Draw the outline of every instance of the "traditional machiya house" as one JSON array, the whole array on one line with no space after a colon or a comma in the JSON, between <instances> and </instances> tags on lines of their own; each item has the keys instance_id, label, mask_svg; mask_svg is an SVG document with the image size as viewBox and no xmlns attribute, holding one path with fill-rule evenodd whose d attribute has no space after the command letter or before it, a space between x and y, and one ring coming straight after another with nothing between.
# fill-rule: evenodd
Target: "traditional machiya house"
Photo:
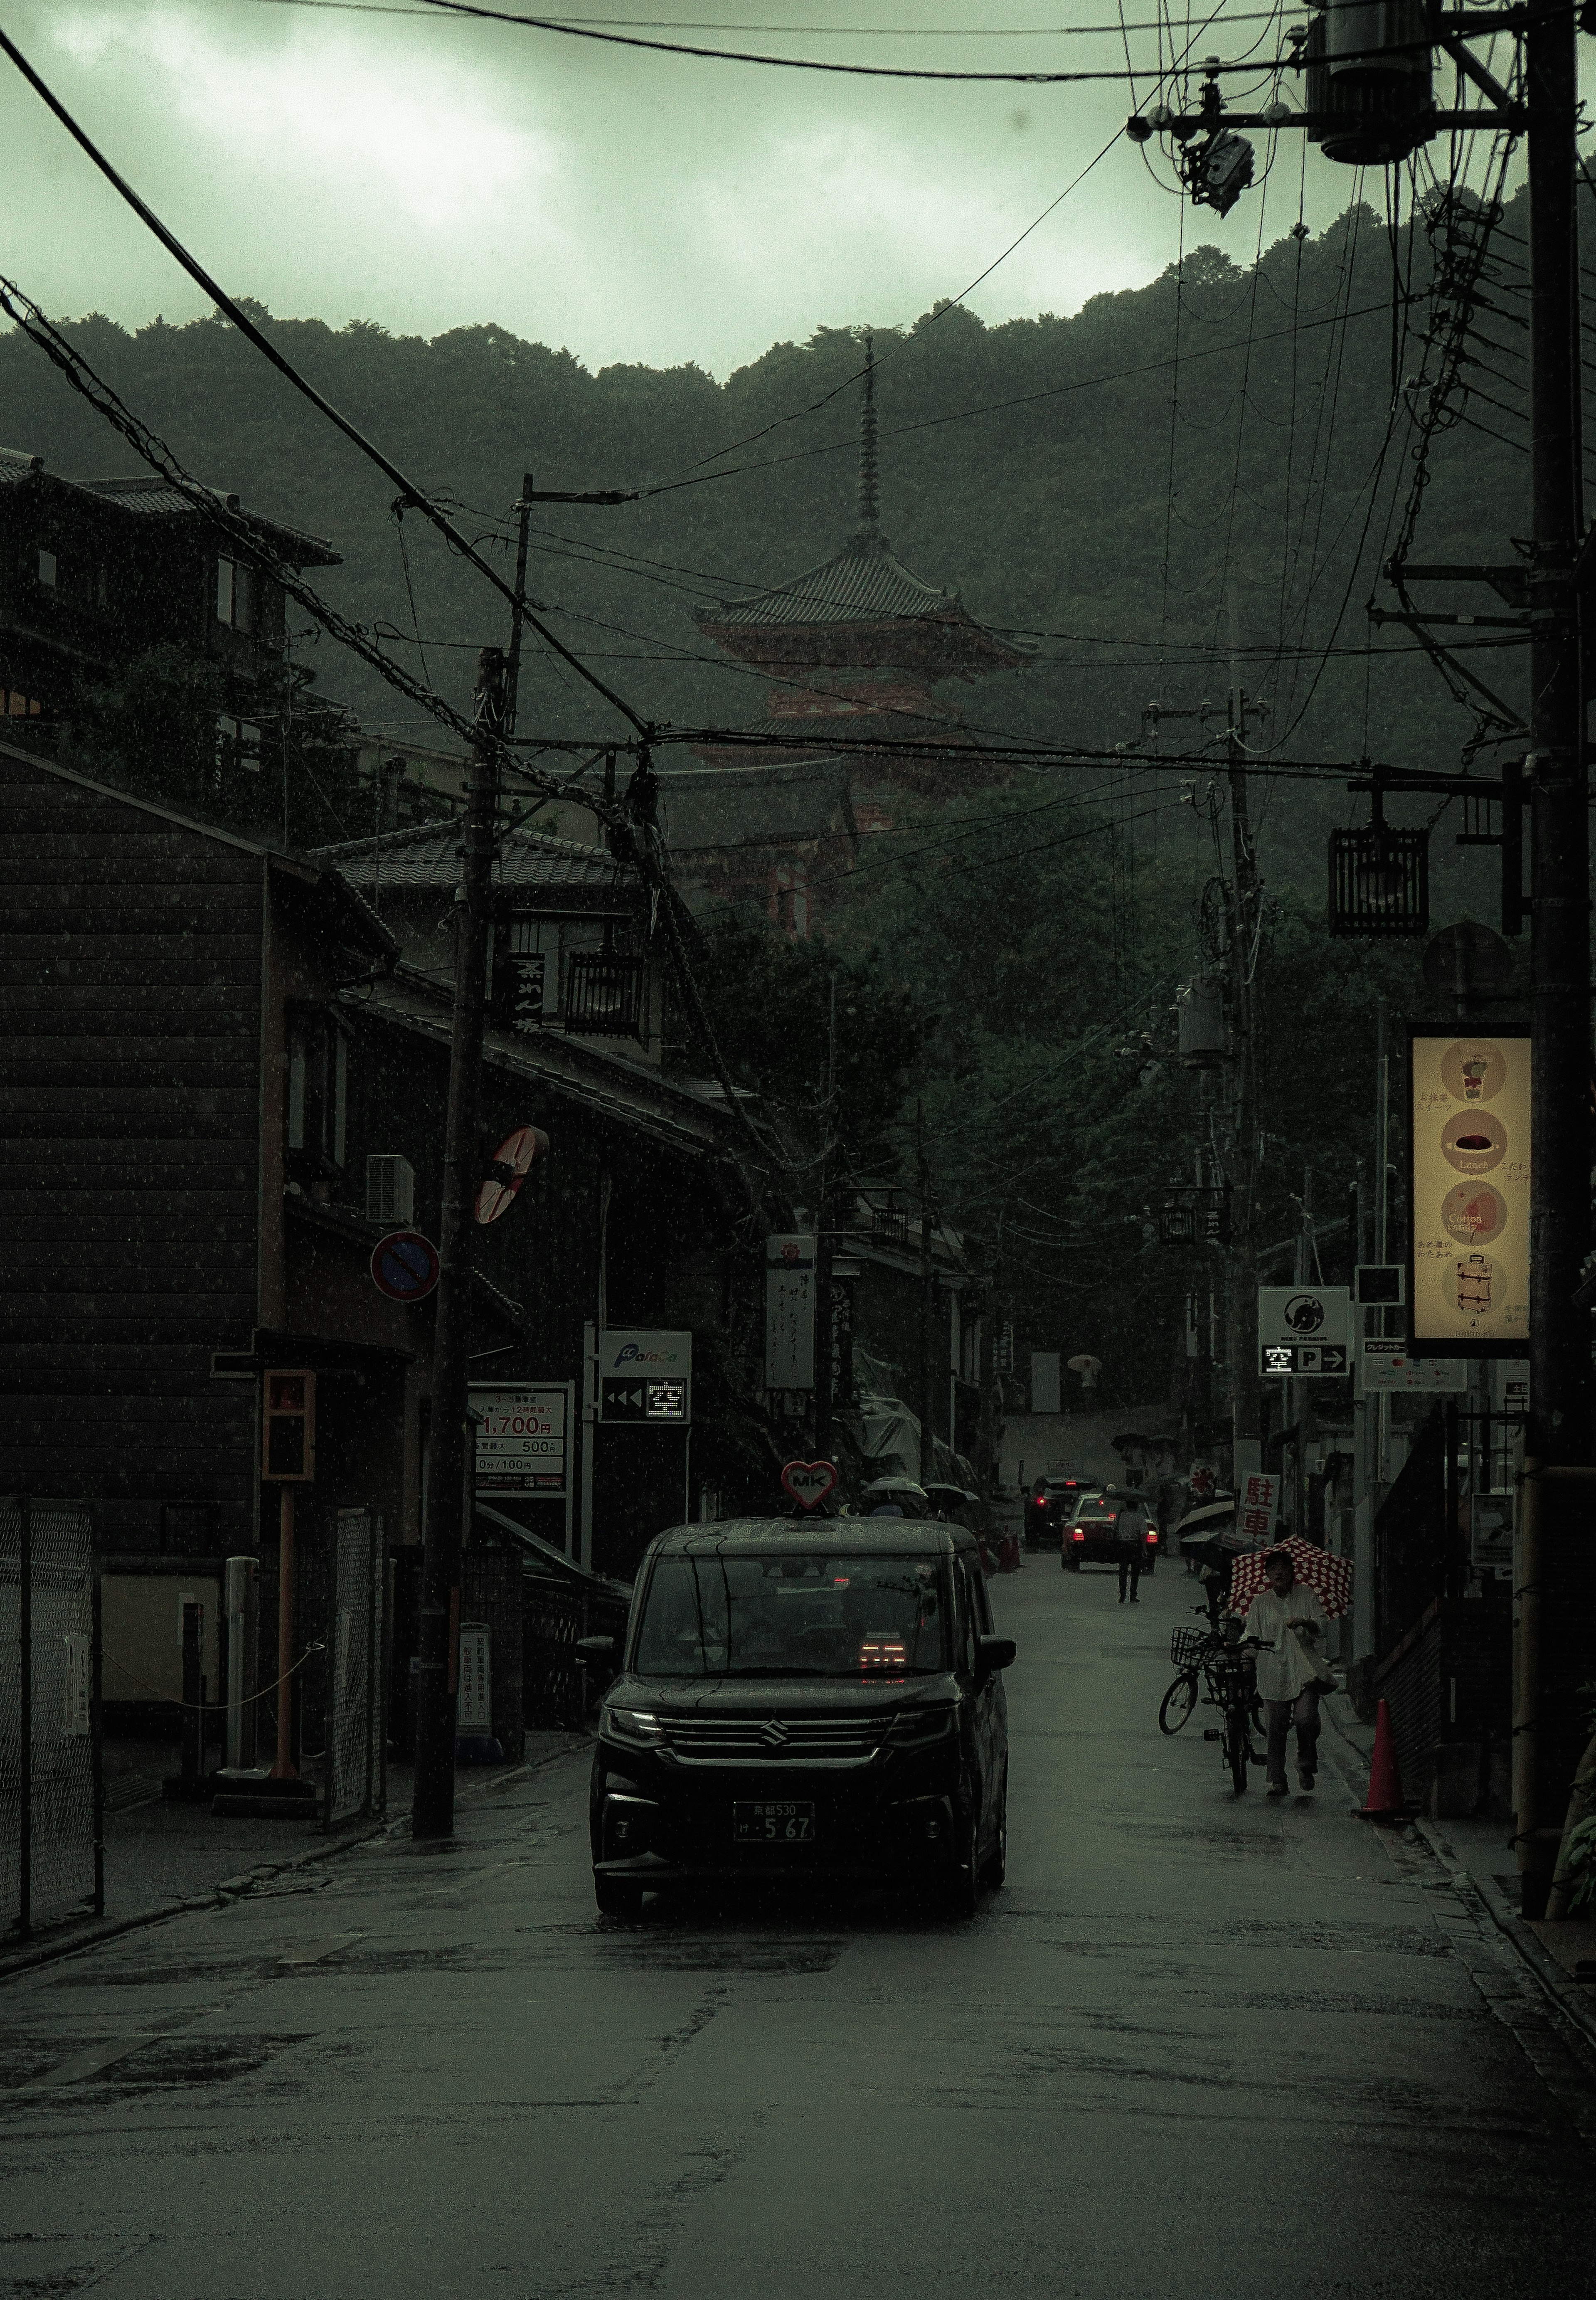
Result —
<instances>
[{"instance_id":1,"label":"traditional machiya house","mask_svg":"<svg viewBox=\"0 0 1596 2300\"><path fill-rule=\"evenodd\" d=\"M769 680L767 716L745 731L761 744L755 757L819 757L830 740L845 738L853 813L860 831L889 828L906 795L941 798L1005 779L1003 764L967 754L980 744L950 696L950 682L968 682L1026 664L1029 653L971 617L957 592L926 581L897 557L882 531L873 361L867 354L856 528L841 549L828 559L763 592L726 602L697 619L702 635ZM706 762L726 768L750 759L749 745L705 745Z\"/></svg>"},{"instance_id":2,"label":"traditional machiya house","mask_svg":"<svg viewBox=\"0 0 1596 2300\"><path fill-rule=\"evenodd\" d=\"M392 1299L373 1282L373 1248L395 1229L436 1238L450 1028L448 932L459 861L453 830L306 859L198 823L0 743L0 854L8 885L0 953L6 988L4 1163L9 1280L0 1297L0 1490L87 1501L105 1572L105 1699L134 1707L179 1698L179 1594L205 1607L207 1699L219 1696L216 1622L227 1557L259 1557L262 1634L272 1612L279 1491L262 1478L262 1380L272 1370L315 1376L314 1478L296 1493L302 1644L315 1643L342 1512L371 1512L389 1547L413 1554L424 1516L434 1299ZM719 1337L752 1325L761 1282L747 1184L726 1155L727 1113L718 1090L663 1069L661 967L642 882L606 854L522 834L506 839L481 1096L485 1153L520 1126L540 1127L549 1145L507 1215L478 1231L471 1346L477 1383L551 1387L567 1400L560 1492L495 1494L495 1538L516 1546L516 1529L624 1578L653 1533L717 1489L740 1499L770 1476L748 1380ZM686 1330L696 1344L692 1432L584 1427L586 1329Z\"/></svg>"},{"instance_id":3,"label":"traditional machiya house","mask_svg":"<svg viewBox=\"0 0 1596 2300\"><path fill-rule=\"evenodd\" d=\"M274 689L287 651L284 594L279 584L237 557L204 515L201 499L156 476L77 481L52 473L37 455L0 449L0 716L57 721L69 713L79 680L113 680L141 655L162 644L179 645L212 662L223 674L226 711L220 732L246 767L260 762L262 718L278 709ZM279 557L296 568L336 566L339 556L327 543L245 510L245 521ZM215 491L235 513L242 510L237 496Z\"/></svg>"},{"instance_id":4,"label":"traditional machiya house","mask_svg":"<svg viewBox=\"0 0 1596 2300\"><path fill-rule=\"evenodd\" d=\"M476 1377L483 1385L568 1385L567 1419L581 1424L597 1337L613 1330L692 1335L691 1433L585 1422L566 1448L569 1477L562 1498L503 1497L494 1506L597 1571L628 1579L647 1539L671 1520L700 1513L708 1494L748 1496L770 1488L771 1447L758 1421L759 1372L724 1338L753 1329L762 1277L748 1183L732 1154L732 1130L719 1087L672 1067L665 1046L667 966L652 892L636 869L602 849L513 827L500 838L487 965L484 1070L484 1152L525 1124L550 1138L513 1210L482 1233L478 1269L503 1298L495 1331L486 1312ZM453 911L461 867L459 827L431 823L328 851L328 857L395 934L402 956L390 974L346 996L350 1021L385 1069L386 1150L412 1161L420 1112L409 1108L404 1082L419 1065L441 1063L448 1038ZM442 1101L431 1123L441 1139Z\"/></svg>"},{"instance_id":5,"label":"traditional machiya house","mask_svg":"<svg viewBox=\"0 0 1596 2300\"><path fill-rule=\"evenodd\" d=\"M306 1504L307 1523L360 1502L399 1522L403 1512L405 1404L422 1335L403 1314L349 1318L318 1282L312 1238L289 1208L291 1188L314 1208L352 1150L346 1116L352 1074L336 1019L341 989L391 962L394 945L364 904L331 872L133 798L0 743L0 854L7 882L0 952L6 988L4 1178L9 1280L0 1294L0 1478L6 1491L87 1501L105 1571L105 1700L137 1707L179 1697L178 1582L205 1607L209 1698L218 1695L216 1628L224 1558L259 1547L262 1508L255 1381L212 1378L219 1355L318 1370L323 1471Z\"/></svg>"}]
</instances>

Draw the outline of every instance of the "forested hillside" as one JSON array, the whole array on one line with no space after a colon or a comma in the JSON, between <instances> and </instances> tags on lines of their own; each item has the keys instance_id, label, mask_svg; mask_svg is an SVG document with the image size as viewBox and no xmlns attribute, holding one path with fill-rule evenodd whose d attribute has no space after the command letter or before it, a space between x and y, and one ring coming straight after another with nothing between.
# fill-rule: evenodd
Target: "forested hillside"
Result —
<instances>
[{"instance_id":1,"label":"forested hillside","mask_svg":"<svg viewBox=\"0 0 1596 2300\"><path fill-rule=\"evenodd\" d=\"M1077 314L985 326L957 306L877 337L885 532L910 565L1036 649L1034 666L967 692L972 721L1063 743L1105 746L1137 738L1146 700L1179 707L1223 695L1233 659L1274 708L1273 738L1285 756L1453 762L1471 725L1403 630L1377 634L1396 654L1371 663L1364 605L1401 520L1412 474L1410 415L1392 386L1419 362L1432 247L1360 206L1318 238L1281 238L1250 273L1203 246L1145 289L1095 297ZM695 606L793 574L834 549L852 521L860 348L843 329L779 346L721 384L696 368L585 370L570 353L519 340L488 322L429 341L273 318L270 329L303 371L421 482L465 507L467 525L503 553L522 469L548 488L663 488L621 508L550 508L540 514L531 581L564 637L653 717L734 725L763 714L762 681L715 662L692 621ZM453 701L464 697L474 646L504 636L502 608L412 514L404 523L415 621L387 484L222 321L126 330L93 316L69 329L91 361L199 476L335 542L345 562L322 579L340 607L395 631L394 653L425 671ZM1526 519L1516 290L1523 216L1512 206L1496 237L1503 352L1471 407L1501 438L1465 424L1439 435L1430 462L1418 554L1434 560L1499 554ZM0 438L78 477L129 471L129 453L18 334L0 338ZM1344 796L1285 786L1266 817L1266 867L1318 885L1322 822L1347 816ZM412 706L324 642L305 643L321 694L353 703L369 726L425 736ZM522 731L599 731L604 708L543 659L523 686ZM1512 694L1514 654L1474 655ZM1201 739L1193 723L1171 723L1167 748Z\"/></svg>"}]
</instances>

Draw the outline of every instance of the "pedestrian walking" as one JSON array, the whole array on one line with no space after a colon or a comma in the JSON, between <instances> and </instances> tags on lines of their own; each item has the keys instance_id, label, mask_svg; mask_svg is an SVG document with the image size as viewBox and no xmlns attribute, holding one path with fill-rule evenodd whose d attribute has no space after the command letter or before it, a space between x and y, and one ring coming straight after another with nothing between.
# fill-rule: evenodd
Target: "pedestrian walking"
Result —
<instances>
[{"instance_id":1,"label":"pedestrian walking","mask_svg":"<svg viewBox=\"0 0 1596 2300\"><path fill-rule=\"evenodd\" d=\"M1128 1579L1130 1603L1139 1602L1137 1592L1151 1522L1145 1505L1139 1497L1130 1497L1120 1506L1116 1521L1116 1538L1118 1544L1118 1574L1119 1603L1126 1603Z\"/></svg>"},{"instance_id":2,"label":"pedestrian walking","mask_svg":"<svg viewBox=\"0 0 1596 2300\"><path fill-rule=\"evenodd\" d=\"M1256 1638L1256 1685L1267 1724L1267 1795L1276 1797L1288 1793L1285 1754L1288 1730L1295 1726L1300 1788L1305 1795L1314 1789L1319 1727L1318 1704L1322 1688L1332 1681L1321 1651L1326 1616L1314 1590L1296 1581L1290 1551L1276 1548L1265 1558L1267 1586L1255 1596L1243 1623L1243 1638Z\"/></svg>"}]
</instances>

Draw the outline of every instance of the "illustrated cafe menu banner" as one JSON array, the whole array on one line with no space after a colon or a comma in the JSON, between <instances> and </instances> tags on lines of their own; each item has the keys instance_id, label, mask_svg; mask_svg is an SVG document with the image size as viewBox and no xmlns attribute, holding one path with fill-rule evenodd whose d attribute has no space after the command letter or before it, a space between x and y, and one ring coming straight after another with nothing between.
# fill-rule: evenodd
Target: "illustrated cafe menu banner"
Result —
<instances>
[{"instance_id":1,"label":"illustrated cafe menu banner","mask_svg":"<svg viewBox=\"0 0 1596 2300\"><path fill-rule=\"evenodd\" d=\"M1414 1037L1411 1042L1411 1183L1412 1262L1410 1321L1414 1348L1523 1355L1527 1346L1531 1150L1530 1041L1527 1038Z\"/></svg>"}]
</instances>

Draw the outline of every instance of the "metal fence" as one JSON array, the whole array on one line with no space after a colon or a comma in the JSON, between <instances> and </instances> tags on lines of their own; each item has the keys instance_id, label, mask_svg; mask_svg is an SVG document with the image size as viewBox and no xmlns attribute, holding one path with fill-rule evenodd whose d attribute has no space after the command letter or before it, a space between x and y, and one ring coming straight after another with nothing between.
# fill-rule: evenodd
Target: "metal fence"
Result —
<instances>
[{"instance_id":1,"label":"metal fence","mask_svg":"<svg viewBox=\"0 0 1596 2300\"><path fill-rule=\"evenodd\" d=\"M592 1633L613 1636L618 1650L627 1625L627 1596L599 1588L589 1591L561 1579L528 1575L524 1585L524 1696L528 1724L536 1727L580 1726L612 1671L586 1662L577 1650L578 1640Z\"/></svg>"},{"instance_id":2,"label":"metal fence","mask_svg":"<svg viewBox=\"0 0 1596 2300\"><path fill-rule=\"evenodd\" d=\"M380 1814L386 1807L386 1646L387 1624L386 1554L381 1519L368 1508L341 1509L337 1514L330 1651L328 1656L324 1817L328 1826L362 1813Z\"/></svg>"},{"instance_id":3,"label":"metal fence","mask_svg":"<svg viewBox=\"0 0 1596 2300\"><path fill-rule=\"evenodd\" d=\"M81 1910L104 1911L103 1799L99 1721L99 1605L89 1513L81 1504L14 1496L0 1498L0 1923L22 1936Z\"/></svg>"}]
</instances>

